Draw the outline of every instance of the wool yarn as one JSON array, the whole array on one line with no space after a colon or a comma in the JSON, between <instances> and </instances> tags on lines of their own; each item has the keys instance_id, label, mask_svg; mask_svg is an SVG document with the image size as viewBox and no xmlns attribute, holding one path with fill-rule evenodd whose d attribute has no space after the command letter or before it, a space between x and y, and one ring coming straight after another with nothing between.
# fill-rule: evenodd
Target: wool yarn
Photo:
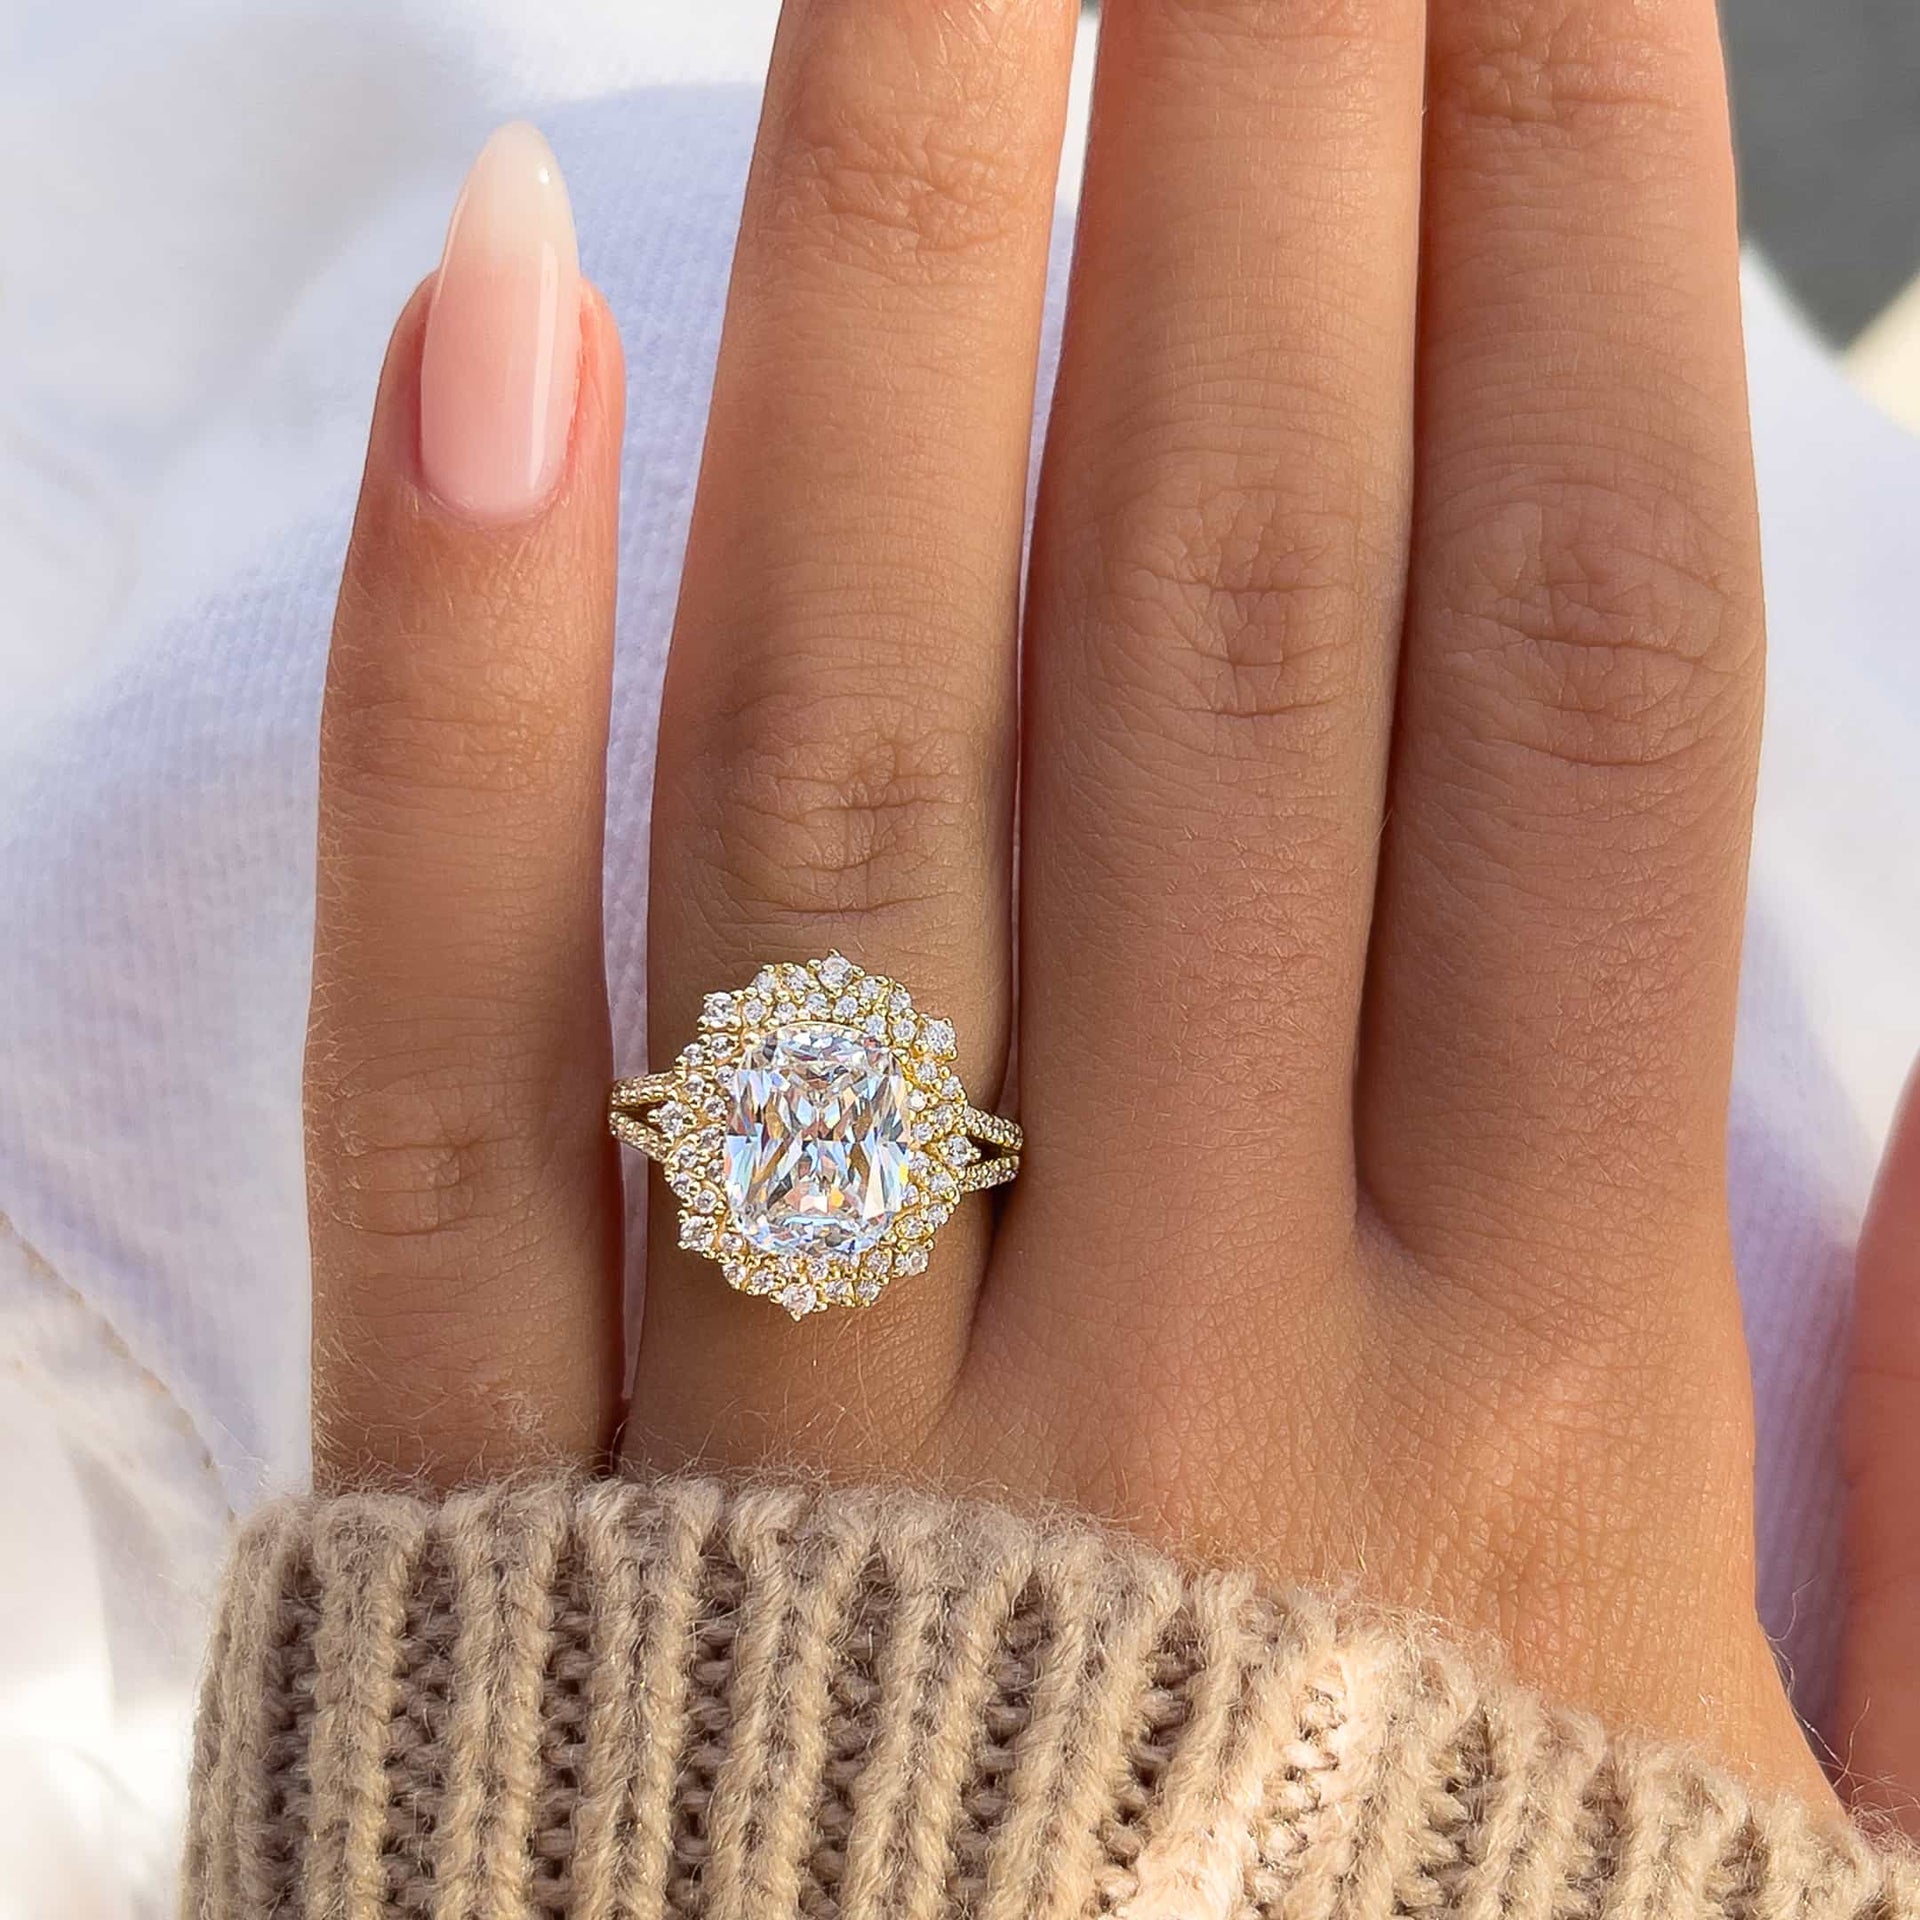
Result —
<instances>
[{"instance_id":1,"label":"wool yarn","mask_svg":"<svg viewBox=\"0 0 1920 1920\"><path fill-rule=\"evenodd\" d=\"M1189 1569L1093 1526L910 1492L688 1480L508 1484L440 1501L365 1494L281 1503L258 1514L237 1543L209 1660L197 1741L183 1912L194 1920L982 1920L1693 1920L1904 1920L1920 1914L1920 1863L1786 1800L1764 1802L1712 1765L1549 1704L1421 1628L1315 1592L1268 1593L1246 1575Z\"/></svg>"}]
</instances>

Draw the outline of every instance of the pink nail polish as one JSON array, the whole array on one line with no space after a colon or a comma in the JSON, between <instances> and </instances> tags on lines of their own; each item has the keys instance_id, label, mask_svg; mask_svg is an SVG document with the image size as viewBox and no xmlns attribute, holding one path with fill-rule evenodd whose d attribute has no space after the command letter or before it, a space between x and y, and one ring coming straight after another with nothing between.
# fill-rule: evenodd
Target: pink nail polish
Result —
<instances>
[{"instance_id":1,"label":"pink nail polish","mask_svg":"<svg viewBox=\"0 0 1920 1920\"><path fill-rule=\"evenodd\" d=\"M503 126L489 138L468 176L454 211L430 303L420 366L420 457L426 483L447 506L472 519L494 522L522 519L544 503L559 479L567 450L576 397L580 298L575 235L564 181L550 148L536 128L522 122Z\"/></svg>"}]
</instances>

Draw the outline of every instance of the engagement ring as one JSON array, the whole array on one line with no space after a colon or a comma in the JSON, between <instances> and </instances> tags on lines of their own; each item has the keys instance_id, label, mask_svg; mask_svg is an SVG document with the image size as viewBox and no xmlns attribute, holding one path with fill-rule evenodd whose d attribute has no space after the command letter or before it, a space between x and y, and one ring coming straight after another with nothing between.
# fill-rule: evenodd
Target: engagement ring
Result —
<instances>
[{"instance_id":1,"label":"engagement ring","mask_svg":"<svg viewBox=\"0 0 1920 1920\"><path fill-rule=\"evenodd\" d=\"M1017 1173L1023 1136L1017 1124L971 1106L950 1063L957 1049L951 1023L919 1013L906 989L833 953L820 960L766 966L743 991L706 996L698 1036L667 1071L619 1081L611 1091L609 1123L616 1138L660 1163L680 1205L679 1244L717 1262L734 1289L770 1298L796 1318L830 1305L869 1306L893 1279L925 1269L931 1240L964 1194L1003 1183Z\"/></svg>"}]
</instances>

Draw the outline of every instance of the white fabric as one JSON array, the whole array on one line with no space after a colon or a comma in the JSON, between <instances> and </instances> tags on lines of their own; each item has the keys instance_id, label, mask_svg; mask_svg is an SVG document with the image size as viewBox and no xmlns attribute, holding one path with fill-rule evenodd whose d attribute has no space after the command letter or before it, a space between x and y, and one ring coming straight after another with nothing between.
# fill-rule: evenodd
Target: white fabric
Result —
<instances>
[{"instance_id":1,"label":"white fabric","mask_svg":"<svg viewBox=\"0 0 1920 1920\"><path fill-rule=\"evenodd\" d=\"M632 366L607 896L612 982L625 1059L635 1060L652 713L770 7L762 1L342 0L305 12L238 0L18 0L0 26L0 254L10 265L0 355L0 1362L0 1918L160 1913L195 1631L229 1514L305 1473L305 1262L297 1091L309 934L315 723L327 624L374 375L391 317L434 253L463 164L494 119L536 109L570 175L589 270L619 314ZM1753 377L1773 609L1772 695L1734 1115L1736 1226L1760 1403L1764 1603L1815 1706L1826 1697L1837 1613L1834 1424L1850 1240L1899 1077L1919 1044L1920 650L1912 645L1920 448L1856 400L1758 272L1750 277Z\"/></svg>"}]
</instances>

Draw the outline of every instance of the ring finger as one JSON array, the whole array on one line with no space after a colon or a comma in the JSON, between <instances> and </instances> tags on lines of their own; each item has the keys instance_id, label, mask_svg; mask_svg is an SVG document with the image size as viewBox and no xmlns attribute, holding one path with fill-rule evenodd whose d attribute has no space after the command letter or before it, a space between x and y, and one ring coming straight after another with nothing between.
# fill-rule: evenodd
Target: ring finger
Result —
<instances>
[{"instance_id":1,"label":"ring finger","mask_svg":"<svg viewBox=\"0 0 1920 1920\"><path fill-rule=\"evenodd\" d=\"M1033 542L1023 815L1021 1101L1037 1150L1010 1206L1000 1253L1022 1280L983 1301L978 1354L999 1376L1025 1365L1124 1380L1127 1367L1158 1368L1200 1329L1284 1326L1288 1288L1322 1314L1352 1238L1351 1071L1379 825L1409 507L1422 8L1415 0L1346 0L1305 7L1264 0L1117 0L1105 8L1073 290ZM1023 1261L1042 1242L1081 1250L1072 1269L1029 1283ZM1197 1143L1231 1143L1230 1208L1212 1166L1195 1179ZM1204 1274L1182 1287L1142 1275Z\"/></svg>"},{"instance_id":2,"label":"ring finger","mask_svg":"<svg viewBox=\"0 0 1920 1920\"><path fill-rule=\"evenodd\" d=\"M703 993L742 985L762 963L844 950L956 1022L962 1075L977 1102L995 1094L1009 1035L1010 885L1017 599L1034 371L1075 7L1067 0L1025 0L987 9L896 0L789 0L777 40L743 219L663 706L655 788L649 964L652 1064L663 1065L693 1033ZM959 1368L984 1247L980 1209L966 1208L942 1239L932 1272L891 1294L884 1316L822 1315L796 1328L675 1245L672 1207L656 1207L628 1448L648 1460L763 1453L830 1418L829 1451L893 1455Z\"/></svg>"}]
</instances>

